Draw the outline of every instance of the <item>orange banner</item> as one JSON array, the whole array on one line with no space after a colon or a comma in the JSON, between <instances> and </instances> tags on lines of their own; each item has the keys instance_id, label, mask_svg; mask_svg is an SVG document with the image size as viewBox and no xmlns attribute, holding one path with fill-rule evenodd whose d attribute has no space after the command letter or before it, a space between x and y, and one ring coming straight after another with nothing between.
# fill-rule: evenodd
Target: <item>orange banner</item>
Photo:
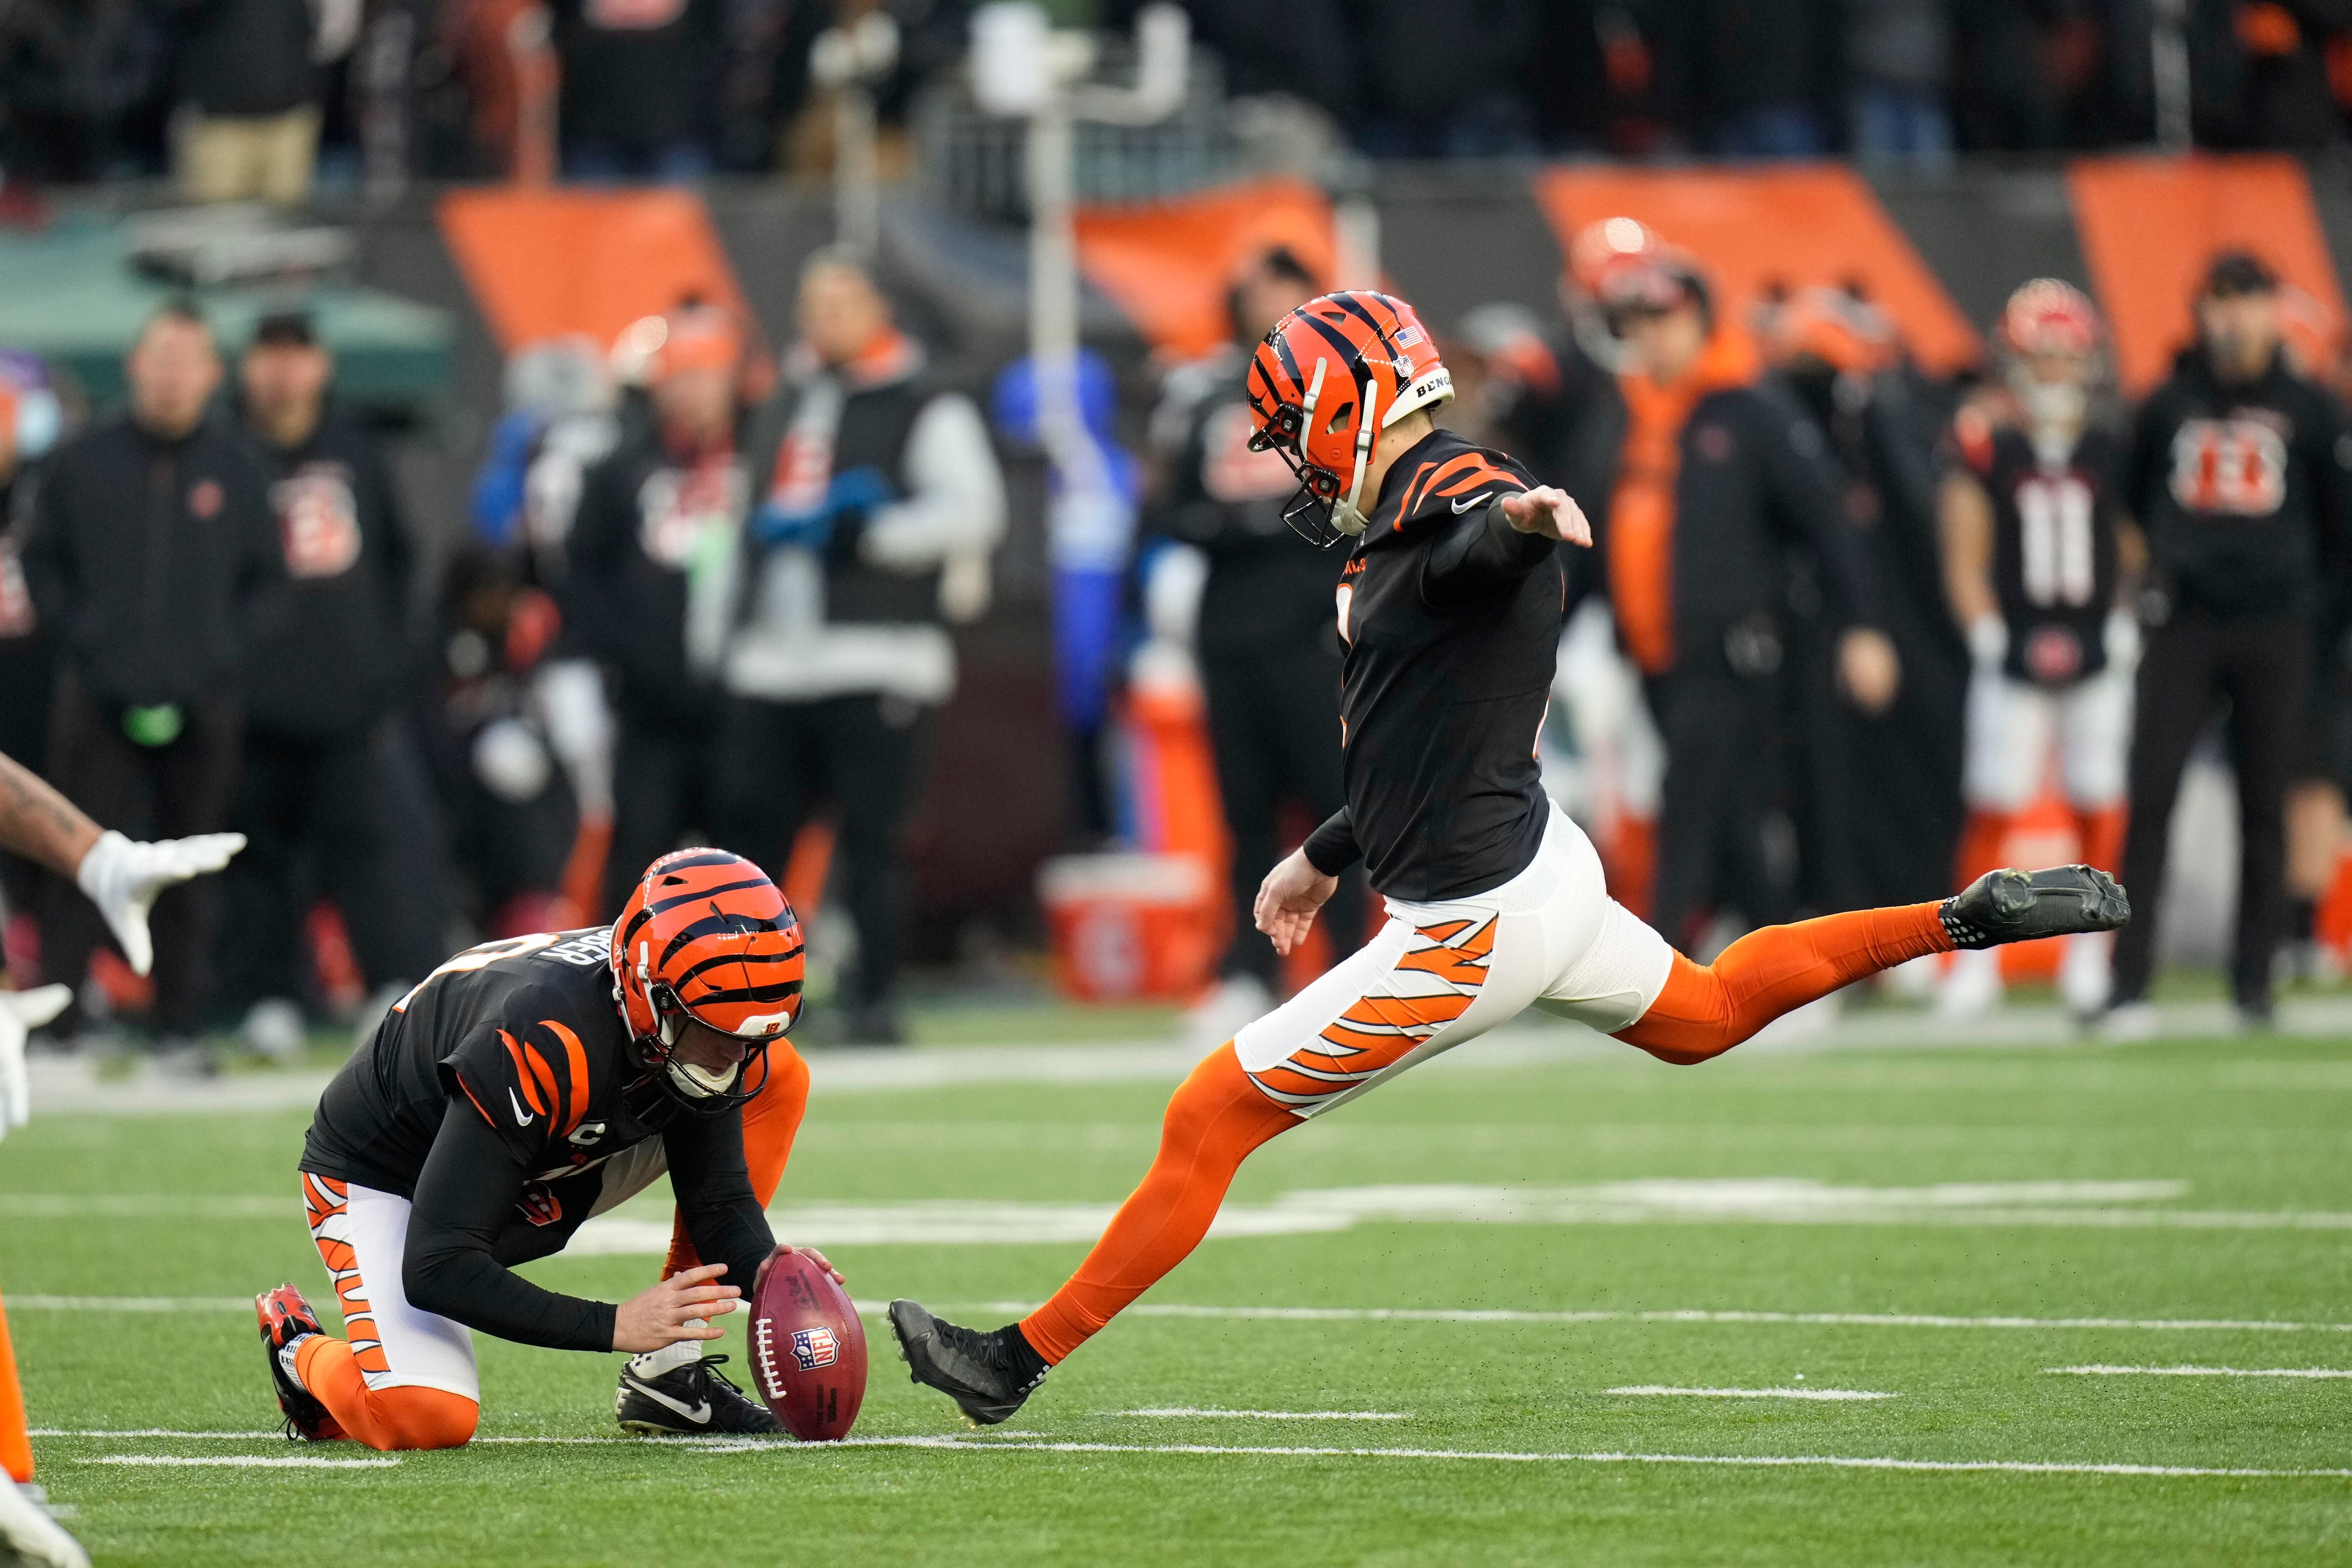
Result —
<instances>
[{"instance_id":1,"label":"orange banner","mask_svg":"<svg viewBox=\"0 0 2352 1568\"><path fill-rule=\"evenodd\" d=\"M1534 192L1564 252L1574 234L1588 223L1617 215L1633 216L1705 261L1726 320L1744 321L1758 299L1769 288L1860 285L1872 302L1895 321L1913 356L1931 372L1948 373L1981 360L1983 344L1976 331L1861 177L1843 165L1805 163L1736 169L1641 170L1582 167L1551 169L1538 176Z\"/></svg>"},{"instance_id":2,"label":"orange banner","mask_svg":"<svg viewBox=\"0 0 2352 1568\"><path fill-rule=\"evenodd\" d=\"M1148 205L1080 208L1075 225L1080 268L1088 282L1121 307L1156 349L1187 359L1206 354L1231 336L1225 294L1237 270L1251 256L1277 246L1287 247L1318 279L1328 280L1334 267L1331 205L1317 188L1300 180L1273 179L1230 186L1176 200Z\"/></svg>"},{"instance_id":3,"label":"orange banner","mask_svg":"<svg viewBox=\"0 0 2352 1568\"><path fill-rule=\"evenodd\" d=\"M503 188L458 192L444 196L437 210L439 226L477 303L502 350L575 331L608 346L634 321L668 310L688 297L744 311L735 276L700 199L677 190L588 191Z\"/></svg>"},{"instance_id":4,"label":"orange banner","mask_svg":"<svg viewBox=\"0 0 2352 1568\"><path fill-rule=\"evenodd\" d=\"M2248 249L2269 262L2286 281L2305 290L2336 324L2344 321L2347 309L2303 166L2288 155L2169 157L2131 156L2075 160L2066 174L2083 250L2114 337L2119 378L2127 394L2141 395L2168 374L2173 356L2192 336L2191 299L2214 252L2226 248Z\"/></svg>"}]
</instances>

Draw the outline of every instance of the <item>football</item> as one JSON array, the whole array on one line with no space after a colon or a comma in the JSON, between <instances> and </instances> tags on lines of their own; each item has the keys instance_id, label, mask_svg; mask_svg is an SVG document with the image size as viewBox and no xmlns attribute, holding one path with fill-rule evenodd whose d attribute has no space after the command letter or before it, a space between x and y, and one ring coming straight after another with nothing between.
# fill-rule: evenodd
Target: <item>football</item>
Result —
<instances>
[{"instance_id":1,"label":"football","mask_svg":"<svg viewBox=\"0 0 2352 1568\"><path fill-rule=\"evenodd\" d=\"M748 1336L752 1371L760 1395L782 1426L802 1441L837 1441L851 1430L861 1405L867 1377L867 1350L862 1324L849 1296L826 1270L803 1255L777 1256L754 1297Z\"/></svg>"}]
</instances>

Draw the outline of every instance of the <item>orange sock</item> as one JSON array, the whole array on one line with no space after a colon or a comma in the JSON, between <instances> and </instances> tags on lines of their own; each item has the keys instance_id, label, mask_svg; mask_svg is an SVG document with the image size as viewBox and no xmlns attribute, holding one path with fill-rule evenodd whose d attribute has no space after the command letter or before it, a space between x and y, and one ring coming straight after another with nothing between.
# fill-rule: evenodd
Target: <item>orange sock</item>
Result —
<instances>
[{"instance_id":1,"label":"orange sock","mask_svg":"<svg viewBox=\"0 0 2352 1568\"><path fill-rule=\"evenodd\" d=\"M1969 809L1957 851L1956 888L1964 888L1990 870L2003 867L2003 847L2013 820L2012 815L1983 808Z\"/></svg>"},{"instance_id":2,"label":"orange sock","mask_svg":"<svg viewBox=\"0 0 2352 1568\"><path fill-rule=\"evenodd\" d=\"M34 1463L27 1430L27 1423L4 1308L0 1308L0 1469L18 1484L33 1479Z\"/></svg>"},{"instance_id":3,"label":"orange sock","mask_svg":"<svg viewBox=\"0 0 2352 1568\"><path fill-rule=\"evenodd\" d=\"M2083 863L2114 875L2119 873L2120 860L2127 826L2128 807L2118 804L2102 807L2076 809L2075 815Z\"/></svg>"},{"instance_id":4,"label":"orange sock","mask_svg":"<svg viewBox=\"0 0 2352 1568\"><path fill-rule=\"evenodd\" d=\"M1050 1300L1019 1324L1024 1338L1049 1363L1056 1364L1185 1258L1205 1235L1240 1163L1250 1152L1301 1120L1265 1097L1243 1072L1230 1042L1203 1060L1176 1091L1165 1114L1160 1149L1150 1170L1075 1274Z\"/></svg>"},{"instance_id":5,"label":"orange sock","mask_svg":"<svg viewBox=\"0 0 2352 1568\"><path fill-rule=\"evenodd\" d=\"M474 1435L478 1416L478 1403L439 1389L409 1385L371 1391L347 1342L320 1334L303 1341L295 1352L297 1379L326 1407L343 1435L380 1451L446 1448L465 1445Z\"/></svg>"},{"instance_id":6,"label":"orange sock","mask_svg":"<svg viewBox=\"0 0 2352 1568\"><path fill-rule=\"evenodd\" d=\"M1669 1062L1685 1065L1708 1059L1741 1043L1774 1019L1864 976L1952 946L1938 920L1939 903L1927 903L1838 914L1752 931L1729 946L1711 966L1701 967L1677 952L1664 991L1639 1020L1614 1036Z\"/></svg>"},{"instance_id":7,"label":"orange sock","mask_svg":"<svg viewBox=\"0 0 2352 1568\"><path fill-rule=\"evenodd\" d=\"M742 1110L746 1162L753 1193L763 1207L772 1201L785 1169L804 1111L809 1087L809 1070L804 1061L786 1041L779 1040L770 1045L768 1079ZM674 1215L673 1238L661 1277L666 1279L683 1270L698 1267L699 1261L681 1215ZM739 1286L749 1295L752 1282L723 1280Z\"/></svg>"}]
</instances>

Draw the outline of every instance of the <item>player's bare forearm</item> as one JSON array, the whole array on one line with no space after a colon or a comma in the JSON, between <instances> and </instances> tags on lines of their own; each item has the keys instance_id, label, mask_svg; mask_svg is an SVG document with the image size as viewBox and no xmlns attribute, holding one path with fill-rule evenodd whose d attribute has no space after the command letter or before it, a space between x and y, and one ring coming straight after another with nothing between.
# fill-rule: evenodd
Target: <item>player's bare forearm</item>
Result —
<instances>
[{"instance_id":1,"label":"player's bare forearm","mask_svg":"<svg viewBox=\"0 0 2352 1568\"><path fill-rule=\"evenodd\" d=\"M1977 481L1956 472L1947 477L1939 501L1940 536L1946 586L1957 624L1965 629L1985 616L1999 616L1999 606L1992 581L1994 521L1990 499Z\"/></svg>"},{"instance_id":2,"label":"player's bare forearm","mask_svg":"<svg viewBox=\"0 0 2352 1568\"><path fill-rule=\"evenodd\" d=\"M0 847L26 857L70 879L100 833L99 826L43 780L8 757L0 754Z\"/></svg>"}]
</instances>

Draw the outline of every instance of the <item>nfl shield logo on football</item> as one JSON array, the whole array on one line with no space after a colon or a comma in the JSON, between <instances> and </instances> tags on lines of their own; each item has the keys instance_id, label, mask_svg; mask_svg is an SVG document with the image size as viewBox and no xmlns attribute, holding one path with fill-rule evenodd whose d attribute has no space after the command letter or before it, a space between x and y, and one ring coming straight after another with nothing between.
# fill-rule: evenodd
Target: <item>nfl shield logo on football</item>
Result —
<instances>
[{"instance_id":1,"label":"nfl shield logo on football","mask_svg":"<svg viewBox=\"0 0 2352 1568\"><path fill-rule=\"evenodd\" d=\"M838 1358L838 1346L834 1332L827 1327L818 1326L794 1331L792 1341L792 1350L799 1368L805 1373L833 1364Z\"/></svg>"}]
</instances>

